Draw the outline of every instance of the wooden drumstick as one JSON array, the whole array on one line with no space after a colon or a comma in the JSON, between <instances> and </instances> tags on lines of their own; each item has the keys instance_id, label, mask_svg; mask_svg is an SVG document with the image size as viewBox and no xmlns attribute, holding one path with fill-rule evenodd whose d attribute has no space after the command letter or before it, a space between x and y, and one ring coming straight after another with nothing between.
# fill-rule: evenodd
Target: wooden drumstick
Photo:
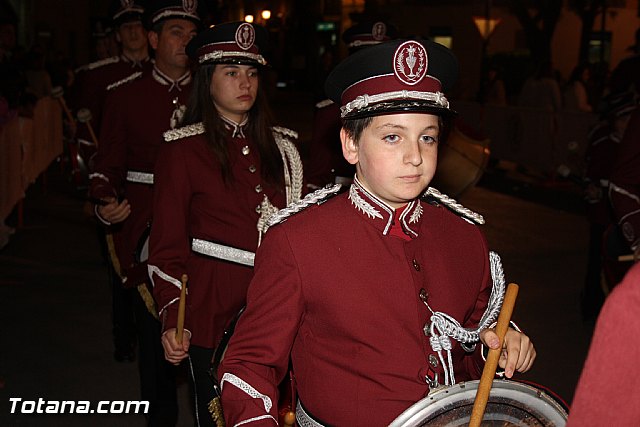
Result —
<instances>
[{"instance_id":1,"label":"wooden drumstick","mask_svg":"<svg viewBox=\"0 0 640 427\"><path fill-rule=\"evenodd\" d=\"M627 255L622 255L618 257L618 261L621 262L625 262L636 261L636 256L633 254L629 254Z\"/></svg>"},{"instance_id":2,"label":"wooden drumstick","mask_svg":"<svg viewBox=\"0 0 640 427\"><path fill-rule=\"evenodd\" d=\"M58 100L66 115L68 119L71 124L75 123L75 121L69 109L68 108L63 96L64 92L63 88L59 86L55 86L57 87L52 88L51 95L51 97L58 99Z\"/></svg>"},{"instance_id":3,"label":"wooden drumstick","mask_svg":"<svg viewBox=\"0 0 640 427\"><path fill-rule=\"evenodd\" d=\"M178 314L176 332L176 341L180 344L182 343L184 330L185 307L186 305L186 290L188 278L187 274L183 274L181 280L182 284L180 297L178 309Z\"/></svg>"},{"instance_id":4,"label":"wooden drumstick","mask_svg":"<svg viewBox=\"0 0 640 427\"><path fill-rule=\"evenodd\" d=\"M496 349L489 349L487 358L478 387L470 420L469 427L479 427L482 421L492 386L501 353L505 335L507 331L517 296L519 287L514 283L510 283L507 288L501 310L498 319L495 331L499 338L500 342L500 346Z\"/></svg>"},{"instance_id":5,"label":"wooden drumstick","mask_svg":"<svg viewBox=\"0 0 640 427\"><path fill-rule=\"evenodd\" d=\"M88 129L93 142L96 148L98 148L98 140L91 124L92 115L90 110L86 108L81 108L83 109L78 110L77 115L78 121L85 124Z\"/></svg>"}]
</instances>

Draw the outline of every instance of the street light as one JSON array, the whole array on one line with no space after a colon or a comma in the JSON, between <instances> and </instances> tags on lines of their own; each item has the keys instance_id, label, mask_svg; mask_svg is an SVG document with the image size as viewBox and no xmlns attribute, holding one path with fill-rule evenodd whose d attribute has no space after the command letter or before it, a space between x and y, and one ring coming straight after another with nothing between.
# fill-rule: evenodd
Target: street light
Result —
<instances>
[{"instance_id":1,"label":"street light","mask_svg":"<svg viewBox=\"0 0 640 427\"><path fill-rule=\"evenodd\" d=\"M501 20L496 18L491 18L491 14L492 0L485 0L485 12L484 17L480 16L474 16L473 20L482 38L481 59L481 69L480 86L483 87L487 78L488 64L487 51L490 38L498 24L499 24Z\"/></svg>"},{"instance_id":2,"label":"street light","mask_svg":"<svg viewBox=\"0 0 640 427\"><path fill-rule=\"evenodd\" d=\"M252 23L254 22L254 16L250 14L247 15L246 14L244 18L245 22Z\"/></svg>"},{"instance_id":3,"label":"street light","mask_svg":"<svg viewBox=\"0 0 640 427\"><path fill-rule=\"evenodd\" d=\"M501 21L501 19L497 18L494 19L476 16L474 16L473 19L475 24L483 39L487 41L492 34L496 27Z\"/></svg>"},{"instance_id":4,"label":"street light","mask_svg":"<svg viewBox=\"0 0 640 427\"><path fill-rule=\"evenodd\" d=\"M271 11L269 10L263 10L261 13L261 15L262 19L266 21L270 19L271 15Z\"/></svg>"}]
</instances>

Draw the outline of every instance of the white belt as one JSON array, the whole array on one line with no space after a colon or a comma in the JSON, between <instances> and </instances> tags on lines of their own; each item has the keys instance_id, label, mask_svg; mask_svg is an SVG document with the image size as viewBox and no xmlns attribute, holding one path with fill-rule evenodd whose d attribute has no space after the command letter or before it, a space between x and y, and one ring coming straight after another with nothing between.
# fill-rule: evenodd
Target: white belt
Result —
<instances>
[{"instance_id":1,"label":"white belt","mask_svg":"<svg viewBox=\"0 0 640 427\"><path fill-rule=\"evenodd\" d=\"M298 400L295 413L296 415L296 419L298 426L303 427L326 427L314 419L313 419L311 415L306 412L302 406L300 400Z\"/></svg>"},{"instance_id":2,"label":"white belt","mask_svg":"<svg viewBox=\"0 0 640 427\"><path fill-rule=\"evenodd\" d=\"M254 263L255 254L252 252L199 239L193 238L191 246L192 250L195 252L206 255L223 260L229 261L248 266L253 267Z\"/></svg>"},{"instance_id":3,"label":"white belt","mask_svg":"<svg viewBox=\"0 0 640 427\"><path fill-rule=\"evenodd\" d=\"M152 185L154 184L154 174L150 173L135 171L127 171L126 181L131 182Z\"/></svg>"}]
</instances>

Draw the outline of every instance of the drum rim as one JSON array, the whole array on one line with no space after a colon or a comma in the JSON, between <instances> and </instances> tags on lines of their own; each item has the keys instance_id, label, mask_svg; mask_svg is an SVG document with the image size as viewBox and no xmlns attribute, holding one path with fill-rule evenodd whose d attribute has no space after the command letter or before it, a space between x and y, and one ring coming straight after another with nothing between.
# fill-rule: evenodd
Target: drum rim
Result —
<instances>
[{"instance_id":1,"label":"drum rim","mask_svg":"<svg viewBox=\"0 0 640 427\"><path fill-rule=\"evenodd\" d=\"M438 390L415 403L400 414L388 427L406 427L418 425L419 422L429 421L426 417L430 415L437 415L437 410L442 408L443 402L451 400L455 401L466 394L472 394L471 399L475 398L475 391L478 387L479 381L475 380L473 381L461 382L452 386ZM521 392L530 397L535 397L543 402L553 410L554 418L549 420L554 426L560 427L565 425L568 415L567 409L552 396L543 390L530 384L511 380L495 379L490 394L490 398L501 397L512 399L514 396L506 396L506 391L516 391Z\"/></svg>"}]
</instances>

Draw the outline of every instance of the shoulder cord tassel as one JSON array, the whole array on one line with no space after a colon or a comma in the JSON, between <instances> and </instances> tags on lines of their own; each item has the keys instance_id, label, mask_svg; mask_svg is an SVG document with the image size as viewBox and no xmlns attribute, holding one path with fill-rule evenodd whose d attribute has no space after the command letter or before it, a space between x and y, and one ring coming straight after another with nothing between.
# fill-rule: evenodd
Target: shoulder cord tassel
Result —
<instances>
[{"instance_id":1,"label":"shoulder cord tassel","mask_svg":"<svg viewBox=\"0 0 640 427\"><path fill-rule=\"evenodd\" d=\"M477 328L463 328L457 320L445 313L433 311L425 300L424 303L432 314L430 329L430 343L433 351L437 352L445 372L445 385L455 385L455 380L451 353L452 345L450 338L460 342L465 351L474 351L475 345L479 340L479 333L490 326L494 322L498 315L504 299L505 287L504 274L499 255L492 251L489 254L492 280L493 284L487 308L484 313ZM442 354L443 350L447 352L447 364Z\"/></svg>"},{"instance_id":2,"label":"shoulder cord tassel","mask_svg":"<svg viewBox=\"0 0 640 427\"><path fill-rule=\"evenodd\" d=\"M286 200L287 206L292 204L300 200L302 196L303 178L303 168L300 156L294 144L286 138L282 138L278 133L274 132L274 137L277 145L282 157L284 178L286 193ZM258 247L260 246L264 233L267 232L269 219L279 211L268 199L266 194L261 204L260 217L257 223L257 228L259 233L258 240Z\"/></svg>"}]
</instances>

